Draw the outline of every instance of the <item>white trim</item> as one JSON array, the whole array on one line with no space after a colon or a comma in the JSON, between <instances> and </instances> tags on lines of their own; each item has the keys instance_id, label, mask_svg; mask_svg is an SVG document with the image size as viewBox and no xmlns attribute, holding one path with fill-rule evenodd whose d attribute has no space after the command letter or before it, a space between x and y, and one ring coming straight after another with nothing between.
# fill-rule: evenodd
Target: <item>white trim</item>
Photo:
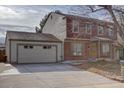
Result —
<instances>
[{"instance_id":1,"label":"white trim","mask_svg":"<svg viewBox=\"0 0 124 93\"><path fill-rule=\"evenodd\" d=\"M113 37L114 35L113 28L108 27L107 29L108 33L107 33L109 37ZM111 31L111 36L110 34ZM111 29L111 30L110 31L110 29Z\"/></svg>"},{"instance_id":2,"label":"white trim","mask_svg":"<svg viewBox=\"0 0 124 93\"><path fill-rule=\"evenodd\" d=\"M83 52L83 46L84 48L83 43L79 42L72 42L71 45L71 50L72 48L71 52L72 50L72 55L75 56L82 56L83 55L82 50ZM76 46L76 51L75 49ZM80 50L80 51L79 52L79 50Z\"/></svg>"},{"instance_id":3,"label":"white trim","mask_svg":"<svg viewBox=\"0 0 124 93\"><path fill-rule=\"evenodd\" d=\"M111 47L110 43L106 42L104 43L102 43L101 46L101 51L103 56L108 56L107 52L108 53L110 53L110 57L111 59L111 54L112 50L111 52Z\"/></svg>"},{"instance_id":4,"label":"white trim","mask_svg":"<svg viewBox=\"0 0 124 93\"><path fill-rule=\"evenodd\" d=\"M104 30L105 32L104 27L105 26L100 25L98 25L97 28L97 35L104 35ZM100 34L99 31L99 27L103 27L103 33Z\"/></svg>"},{"instance_id":5,"label":"white trim","mask_svg":"<svg viewBox=\"0 0 124 93\"><path fill-rule=\"evenodd\" d=\"M91 35L92 33L92 24L88 23L86 23L85 26L85 33ZM88 27L87 26L90 26L90 32L89 34L87 29Z\"/></svg>"}]
</instances>

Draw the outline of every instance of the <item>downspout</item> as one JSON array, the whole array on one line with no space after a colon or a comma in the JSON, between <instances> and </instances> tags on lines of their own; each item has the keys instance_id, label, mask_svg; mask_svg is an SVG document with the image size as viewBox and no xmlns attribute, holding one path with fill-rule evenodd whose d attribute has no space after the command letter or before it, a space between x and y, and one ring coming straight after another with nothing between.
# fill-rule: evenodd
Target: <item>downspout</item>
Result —
<instances>
[{"instance_id":1,"label":"downspout","mask_svg":"<svg viewBox=\"0 0 124 93\"><path fill-rule=\"evenodd\" d=\"M114 55L114 52L112 47L113 47L111 43L111 53L110 52L111 56L111 60L113 59L112 56ZM112 54L113 52L113 55Z\"/></svg>"},{"instance_id":2,"label":"downspout","mask_svg":"<svg viewBox=\"0 0 124 93\"><path fill-rule=\"evenodd\" d=\"M61 46L61 62L64 61L64 52L63 45L64 45L62 41Z\"/></svg>"},{"instance_id":3,"label":"downspout","mask_svg":"<svg viewBox=\"0 0 124 93\"><path fill-rule=\"evenodd\" d=\"M100 40L98 40L98 48L99 46L98 51L98 58L100 58Z\"/></svg>"}]
</instances>

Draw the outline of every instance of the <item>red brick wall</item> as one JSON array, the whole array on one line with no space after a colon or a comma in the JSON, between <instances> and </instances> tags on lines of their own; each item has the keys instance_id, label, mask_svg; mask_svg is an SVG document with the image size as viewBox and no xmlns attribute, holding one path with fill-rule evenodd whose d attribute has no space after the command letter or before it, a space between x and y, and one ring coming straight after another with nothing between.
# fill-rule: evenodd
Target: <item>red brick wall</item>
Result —
<instances>
[{"instance_id":1,"label":"red brick wall","mask_svg":"<svg viewBox=\"0 0 124 93\"><path fill-rule=\"evenodd\" d=\"M113 60L115 53L114 52L114 48L116 47L112 46L111 47L112 43L109 42L110 46L110 49L109 56L104 56L102 53L102 48L100 43L100 55L101 56L97 55L99 54L98 42L96 42L95 41L96 46L96 50L95 53L96 51L96 56L90 56L90 52L91 52L90 48L92 48L92 45L90 45L95 42L92 42L92 43L89 41L87 41L83 40L85 41L81 40L83 41L76 40L78 41L74 40L70 40L66 39L64 43L64 59L67 60L87 60L92 57L99 58L100 57L101 58L112 58ZM79 42L83 44L84 46L84 51L82 51L82 54L84 55L80 56L74 56L72 52L72 48L71 50L72 46L71 44L77 42ZM101 43L105 43L106 42L101 42Z\"/></svg>"},{"instance_id":2,"label":"red brick wall","mask_svg":"<svg viewBox=\"0 0 124 93\"><path fill-rule=\"evenodd\" d=\"M66 29L67 31L67 35L64 44L64 59L67 60L87 60L90 56L89 57L90 49L90 44L94 42L90 42L90 40L88 41L89 40L84 40L82 39L91 39L89 38L97 36L102 37L106 37L112 39L113 41L117 39L117 34L115 26L114 26L113 33L114 31L114 36L110 37L108 35L108 31L107 33L108 29L107 28L111 25L113 25L112 23L103 21L96 20L92 19L82 18L76 17L76 18L79 22L79 29L80 33L75 33L72 31L73 19L75 19L75 17L71 16L67 16L66 21L67 19L67 24L65 25L67 25ZM72 40L68 38L74 38L81 33L84 33L80 35L82 36L81 37L82 41L81 39L80 42L83 43L85 46L84 51L82 51L83 55L81 56L74 56L72 52L71 45L71 43L75 42L79 42L79 41L79 40ZM82 25L87 23L87 22L91 24L92 24L92 34L86 34L85 31L83 31L81 27L82 27ZM104 34L100 35L99 36L97 32L98 28L99 25L102 25L104 28ZM96 42L96 58L98 58L99 56L98 42ZM105 58L111 58L111 56L104 56L102 55L102 51L101 49L100 51L101 56L100 57ZM112 58L114 58L114 46L111 47ZM109 43L112 44L112 42ZM100 45L100 50L101 48L101 47ZM105 42L100 42L103 43Z\"/></svg>"},{"instance_id":3,"label":"red brick wall","mask_svg":"<svg viewBox=\"0 0 124 93\"><path fill-rule=\"evenodd\" d=\"M74 41L70 40L65 40L64 45L64 59L67 60L84 60L88 59L88 53L89 41L80 41L76 40L78 41L72 40ZM79 42L83 44L84 46L84 50L83 48L82 55L80 56L74 56L71 48L72 48L72 45L71 44L75 42Z\"/></svg>"},{"instance_id":4,"label":"red brick wall","mask_svg":"<svg viewBox=\"0 0 124 93\"><path fill-rule=\"evenodd\" d=\"M113 25L113 24L109 22L105 22L101 21L103 22L96 20L95 20L91 19L93 20L85 18L80 18L78 17L75 19L79 21L79 29L81 34L82 31L83 34L82 35L81 37L84 38L88 38L96 36L105 37L109 38L114 40L117 39L116 29L114 25L113 33L114 31L114 36L110 37L111 36L108 36L107 32L108 34L107 29L109 25ZM73 33L72 30L72 26L74 17L72 16L67 16L66 21L67 19L67 29L66 27L67 33L67 38L73 38L79 34L79 33ZM92 24L92 34L91 35L89 34L83 33L83 32L86 32L81 29L81 28L83 24L86 24L86 22L90 22L88 23ZM99 25L102 25L104 27L105 33L103 35L99 35L97 34L97 30Z\"/></svg>"}]
</instances>

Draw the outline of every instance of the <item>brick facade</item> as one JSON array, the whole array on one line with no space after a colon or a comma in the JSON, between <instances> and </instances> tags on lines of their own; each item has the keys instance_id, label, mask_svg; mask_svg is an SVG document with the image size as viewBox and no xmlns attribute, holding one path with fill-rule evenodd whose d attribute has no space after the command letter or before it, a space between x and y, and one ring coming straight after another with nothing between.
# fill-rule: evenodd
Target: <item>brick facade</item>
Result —
<instances>
[{"instance_id":1,"label":"brick facade","mask_svg":"<svg viewBox=\"0 0 124 93\"><path fill-rule=\"evenodd\" d=\"M85 40L72 40L66 39L64 43L64 59L67 60L87 60L88 58L88 53L89 43L90 45L89 41ZM84 48L82 50L82 55L78 56L73 55L72 50L72 44L74 43L80 43L84 45Z\"/></svg>"},{"instance_id":2,"label":"brick facade","mask_svg":"<svg viewBox=\"0 0 124 93\"><path fill-rule=\"evenodd\" d=\"M113 43L114 43L114 42L117 38L117 32L115 27L113 23L109 22L102 21L100 20L80 17L72 16L67 16L66 19L66 23L67 21L66 26L67 24L66 28L67 32L66 38L64 42L64 59L67 60L87 60L91 58L103 58L114 59L115 55L115 47ZM76 42L80 42L80 43L84 44L85 47L83 51L82 50L82 55L78 56L74 56L72 52L72 44ZM104 56L102 53L102 44L105 44L103 43L108 43L110 47L110 50L107 56ZM79 23L79 32L75 33L74 31L73 33L73 20L75 20L76 19ZM90 24L92 25L92 29L91 34L86 33L83 28L85 24ZM100 35L99 33L98 35L98 27L99 25L103 26L104 29L104 33ZM95 37L99 37L110 39L110 41L106 40L102 40L90 41ZM108 33L108 28L112 26L113 27L112 30L113 36L109 36ZM79 39L81 40L78 40Z\"/></svg>"},{"instance_id":3,"label":"brick facade","mask_svg":"<svg viewBox=\"0 0 124 93\"><path fill-rule=\"evenodd\" d=\"M51 13L51 14L53 17L53 19L50 18L50 15L47 21L43 30L43 32L53 34L62 41L63 41L63 45L61 45L65 47L63 48L64 52L64 55L62 54L64 57L64 60L80 60L97 59L101 59L105 58L110 59L115 59L116 53L116 46L117 46L115 42L117 39L117 34L116 27L112 22L108 22L96 19L83 17L71 15L59 13ZM76 45L75 44L75 43L81 43ZM107 52L107 54L102 52L104 51L105 52ZM83 48L83 49L80 48L84 47ZM101 31L102 28L102 33ZM105 44L106 46L103 45ZM74 47L76 46L77 48ZM107 48L109 49L104 49ZM98 33L99 31L99 35Z\"/></svg>"},{"instance_id":4,"label":"brick facade","mask_svg":"<svg viewBox=\"0 0 124 93\"><path fill-rule=\"evenodd\" d=\"M113 23L109 22L101 21L102 20L99 21L95 19L81 18L83 17L79 18L81 17L77 17L76 20L79 21L79 32L82 33L83 33L81 37L82 38L89 38L97 36L102 37L111 38L109 39L116 40L117 38L117 33L116 28ZM73 19L74 21L75 17L69 16L68 15L66 21L67 19L66 23L67 22L66 26L67 25L66 27L67 31L67 38L74 38L77 34L78 36L78 33L74 33L72 30L72 25L73 27L72 23L73 25ZM82 26L85 24L91 24L92 26L92 33L90 34L84 33L86 32L82 30ZM98 29L97 29L99 25L102 25L104 28L104 34L100 35L97 33ZM113 26L113 32L114 36L110 37L109 35L108 37L108 30L106 29L110 26Z\"/></svg>"}]
</instances>

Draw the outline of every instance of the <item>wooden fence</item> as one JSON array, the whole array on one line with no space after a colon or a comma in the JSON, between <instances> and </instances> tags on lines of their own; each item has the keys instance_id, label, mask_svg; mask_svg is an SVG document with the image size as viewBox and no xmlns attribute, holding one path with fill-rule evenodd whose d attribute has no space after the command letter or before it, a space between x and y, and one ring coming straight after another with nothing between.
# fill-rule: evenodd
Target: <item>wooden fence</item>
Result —
<instances>
[{"instance_id":1,"label":"wooden fence","mask_svg":"<svg viewBox=\"0 0 124 93\"><path fill-rule=\"evenodd\" d=\"M6 59L5 50L0 50L0 62L6 62Z\"/></svg>"}]
</instances>

